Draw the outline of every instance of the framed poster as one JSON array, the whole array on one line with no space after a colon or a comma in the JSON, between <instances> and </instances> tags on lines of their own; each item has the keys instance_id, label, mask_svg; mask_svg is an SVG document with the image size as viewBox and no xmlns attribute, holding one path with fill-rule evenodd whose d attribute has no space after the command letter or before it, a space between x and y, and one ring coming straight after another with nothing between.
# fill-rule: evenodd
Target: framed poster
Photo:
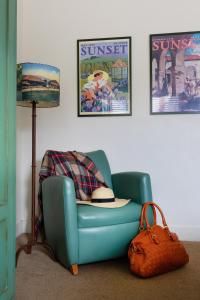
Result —
<instances>
[{"instance_id":1,"label":"framed poster","mask_svg":"<svg viewBox=\"0 0 200 300\"><path fill-rule=\"evenodd\" d=\"M150 106L151 114L175 114L200 113L200 32L193 32L159 34L150 35Z\"/></svg>"},{"instance_id":2,"label":"framed poster","mask_svg":"<svg viewBox=\"0 0 200 300\"><path fill-rule=\"evenodd\" d=\"M116 38L107 38L83 40L77 40L78 70L78 116L102 116L131 115L131 37L120 37Z\"/></svg>"}]
</instances>

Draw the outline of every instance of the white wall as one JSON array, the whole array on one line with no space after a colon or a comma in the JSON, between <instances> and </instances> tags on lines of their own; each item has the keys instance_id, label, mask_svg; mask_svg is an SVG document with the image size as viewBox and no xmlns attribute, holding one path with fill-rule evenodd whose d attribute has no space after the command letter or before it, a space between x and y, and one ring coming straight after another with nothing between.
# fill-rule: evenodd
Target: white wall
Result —
<instances>
[{"instance_id":1,"label":"white wall","mask_svg":"<svg viewBox=\"0 0 200 300\"><path fill-rule=\"evenodd\" d=\"M126 0L121 1L111 0L87 0L83 1L49 0L18 0L18 62L36 62L45 63L59 67L61 71L61 104L59 108L45 109L37 109L37 151L38 171L44 153L46 149L87 151L97 149L104 149L108 156L113 172L128 170L140 170L150 173L151 177L154 200L162 207L169 225L185 240L200 240L200 207L199 194L200 140L199 133L200 115L149 115L149 82L150 78L149 69L149 34L157 33L180 32L199 30L199 0L190 1L186 0L178 1L170 0L163 2L159 0L146 1L142 0L138 1ZM77 39L111 37L132 36L132 97L133 115L124 117L77 117L77 54L76 43ZM17 107L17 234L27 230L30 214L31 188L31 109Z\"/></svg>"}]
</instances>

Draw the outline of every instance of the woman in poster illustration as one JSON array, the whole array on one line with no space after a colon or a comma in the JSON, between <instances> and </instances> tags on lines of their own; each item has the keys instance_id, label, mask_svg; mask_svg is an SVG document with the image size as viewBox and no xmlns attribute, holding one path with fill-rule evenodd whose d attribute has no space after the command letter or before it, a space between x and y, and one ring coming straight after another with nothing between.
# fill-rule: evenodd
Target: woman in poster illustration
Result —
<instances>
[{"instance_id":1,"label":"woman in poster illustration","mask_svg":"<svg viewBox=\"0 0 200 300\"><path fill-rule=\"evenodd\" d=\"M166 74L165 76L162 80L163 85L161 91L161 96L165 96L169 94L168 89L168 80Z\"/></svg>"},{"instance_id":2,"label":"woman in poster illustration","mask_svg":"<svg viewBox=\"0 0 200 300\"><path fill-rule=\"evenodd\" d=\"M111 109L111 101L115 96L112 90L112 86L110 82L109 81L109 76L107 72L100 70L96 70L87 78L88 82L84 84L82 91L81 103L82 105L82 111L92 111L96 112L103 111L110 111Z\"/></svg>"}]
</instances>

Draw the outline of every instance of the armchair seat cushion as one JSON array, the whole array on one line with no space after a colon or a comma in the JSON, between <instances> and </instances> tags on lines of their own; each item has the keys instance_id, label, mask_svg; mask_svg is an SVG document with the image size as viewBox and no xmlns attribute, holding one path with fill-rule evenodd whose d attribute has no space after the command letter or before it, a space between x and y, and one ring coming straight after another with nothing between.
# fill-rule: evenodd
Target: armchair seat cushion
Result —
<instances>
[{"instance_id":1,"label":"armchair seat cushion","mask_svg":"<svg viewBox=\"0 0 200 300\"><path fill-rule=\"evenodd\" d=\"M134 202L135 201L130 201L128 204L122 207L118 208L101 208L88 205L83 205L79 204L78 207L78 227L81 228L98 227L105 226L116 225L135 222L135 221L139 221L139 217L141 213L142 205L139 204Z\"/></svg>"}]
</instances>

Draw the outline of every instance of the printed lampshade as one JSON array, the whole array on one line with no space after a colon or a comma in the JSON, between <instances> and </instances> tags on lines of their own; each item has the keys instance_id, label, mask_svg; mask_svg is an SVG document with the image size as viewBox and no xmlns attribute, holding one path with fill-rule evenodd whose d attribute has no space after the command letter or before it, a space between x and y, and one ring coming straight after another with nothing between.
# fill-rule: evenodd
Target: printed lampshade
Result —
<instances>
[{"instance_id":1,"label":"printed lampshade","mask_svg":"<svg viewBox=\"0 0 200 300\"><path fill-rule=\"evenodd\" d=\"M17 105L22 106L28 107L32 107L32 103L34 102L36 103L36 107L45 108L59 106L60 98L60 72L58 68L49 65L36 63L22 63L17 65Z\"/></svg>"}]
</instances>

